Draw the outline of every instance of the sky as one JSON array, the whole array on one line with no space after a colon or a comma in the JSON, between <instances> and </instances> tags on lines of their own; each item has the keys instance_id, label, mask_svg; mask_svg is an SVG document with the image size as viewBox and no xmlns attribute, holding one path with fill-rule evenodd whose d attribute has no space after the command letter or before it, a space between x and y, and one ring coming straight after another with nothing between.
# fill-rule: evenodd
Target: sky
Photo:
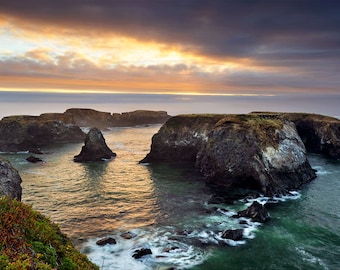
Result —
<instances>
[{"instance_id":1,"label":"sky","mask_svg":"<svg viewBox=\"0 0 340 270\"><path fill-rule=\"evenodd\" d=\"M218 96L271 96L291 94L316 95L338 95L340 91L340 0L267 0L263 1L251 0L111 0L60 0L56 1L36 0L0 0L0 91L34 91L66 93L95 93L174 94L181 95L194 94Z\"/></svg>"}]
</instances>

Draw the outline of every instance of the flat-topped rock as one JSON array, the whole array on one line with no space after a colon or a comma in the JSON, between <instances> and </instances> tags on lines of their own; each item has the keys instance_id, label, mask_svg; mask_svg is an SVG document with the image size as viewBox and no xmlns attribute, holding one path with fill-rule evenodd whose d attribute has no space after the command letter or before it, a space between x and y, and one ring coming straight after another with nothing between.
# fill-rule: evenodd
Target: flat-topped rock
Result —
<instances>
[{"instance_id":1,"label":"flat-topped rock","mask_svg":"<svg viewBox=\"0 0 340 270\"><path fill-rule=\"evenodd\" d=\"M85 145L83 146L79 155L74 156L74 161L77 162L89 162L102 161L106 159L110 159L116 156L116 154L112 152L112 151L107 145L104 138L102 133L101 132L98 128L91 128L87 135L86 136L85 141Z\"/></svg>"},{"instance_id":2,"label":"flat-topped rock","mask_svg":"<svg viewBox=\"0 0 340 270\"><path fill-rule=\"evenodd\" d=\"M58 120L41 119L37 116L11 116L3 118L0 122L0 151L7 152L11 152L28 151L34 153L40 153L40 147L55 143L60 143L79 142L84 141L85 135L78 126L70 125Z\"/></svg>"},{"instance_id":3,"label":"flat-topped rock","mask_svg":"<svg viewBox=\"0 0 340 270\"><path fill-rule=\"evenodd\" d=\"M293 122L284 119L263 117L261 115L249 114L247 115L181 115L170 118L152 138L151 152L141 162L187 162L198 167L208 182L221 186L225 189L239 187L256 190L267 195L286 193L289 189L295 189L316 177L315 171L311 167L306 156L306 149L297 131Z\"/></svg>"}]
</instances>

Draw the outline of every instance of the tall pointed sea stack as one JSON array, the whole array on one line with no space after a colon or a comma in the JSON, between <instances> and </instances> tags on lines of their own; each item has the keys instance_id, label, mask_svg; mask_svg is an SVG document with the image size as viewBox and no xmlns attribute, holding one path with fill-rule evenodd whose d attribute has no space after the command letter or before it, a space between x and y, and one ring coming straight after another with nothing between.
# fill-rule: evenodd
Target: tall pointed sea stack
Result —
<instances>
[{"instance_id":1,"label":"tall pointed sea stack","mask_svg":"<svg viewBox=\"0 0 340 270\"><path fill-rule=\"evenodd\" d=\"M112 158L116 156L116 154L109 149L101 132L98 128L92 128L88 133L86 136L85 141L85 145L83 146L81 151L79 155L75 156L74 157L74 161L77 162L86 162L103 161L104 159L108 159Z\"/></svg>"}]
</instances>

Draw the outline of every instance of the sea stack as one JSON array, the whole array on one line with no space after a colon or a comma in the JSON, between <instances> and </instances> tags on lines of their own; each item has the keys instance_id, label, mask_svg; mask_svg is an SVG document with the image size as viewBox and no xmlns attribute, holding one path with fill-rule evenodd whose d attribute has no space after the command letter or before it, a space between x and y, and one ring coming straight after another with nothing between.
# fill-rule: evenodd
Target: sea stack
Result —
<instances>
[{"instance_id":1,"label":"sea stack","mask_svg":"<svg viewBox=\"0 0 340 270\"><path fill-rule=\"evenodd\" d=\"M110 150L106 143L102 133L98 128L91 128L87 135L86 136L85 141L85 145L83 146L81 151L79 155L74 156L74 161L77 162L90 162L103 161L103 160L112 158L116 156L116 154Z\"/></svg>"},{"instance_id":2,"label":"sea stack","mask_svg":"<svg viewBox=\"0 0 340 270\"><path fill-rule=\"evenodd\" d=\"M181 162L186 162L195 166L201 171L207 181L224 189L241 188L255 190L265 195L284 194L290 190L299 188L303 184L308 182L316 177L315 171L311 168L306 155L306 149L299 135L293 122L284 119L262 115L249 114L247 115L181 115L170 118L152 138L151 152L140 162Z\"/></svg>"}]
</instances>

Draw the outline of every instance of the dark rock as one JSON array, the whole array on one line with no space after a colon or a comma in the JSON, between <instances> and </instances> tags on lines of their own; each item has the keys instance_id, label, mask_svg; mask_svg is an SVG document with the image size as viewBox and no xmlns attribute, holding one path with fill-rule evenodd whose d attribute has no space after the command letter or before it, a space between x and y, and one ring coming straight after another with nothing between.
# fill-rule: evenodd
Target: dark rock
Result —
<instances>
[{"instance_id":1,"label":"dark rock","mask_svg":"<svg viewBox=\"0 0 340 270\"><path fill-rule=\"evenodd\" d=\"M251 206L250 206L246 209L238 212L236 216L234 217L241 217L252 218L250 219L254 222L257 222L264 223L269 220L269 214L265 206L255 201L256 202L253 202Z\"/></svg>"},{"instance_id":2,"label":"dark rock","mask_svg":"<svg viewBox=\"0 0 340 270\"><path fill-rule=\"evenodd\" d=\"M102 246L106 245L107 244L111 244L109 245L115 244L117 243L115 239L110 237L106 237L102 239L101 239L96 242L97 245Z\"/></svg>"},{"instance_id":3,"label":"dark rock","mask_svg":"<svg viewBox=\"0 0 340 270\"><path fill-rule=\"evenodd\" d=\"M159 111L139 110L135 110L137 111L128 112L124 112L121 114L116 113L112 114L112 126L131 126L142 125L155 124L159 124L163 123L171 117L164 111Z\"/></svg>"},{"instance_id":4,"label":"dark rock","mask_svg":"<svg viewBox=\"0 0 340 270\"><path fill-rule=\"evenodd\" d=\"M47 145L57 143L79 142L84 141L85 135L79 127L66 124L60 121L54 120L45 120L35 116L12 116L3 118L0 122L0 151L7 152L11 152L28 151L32 153L41 153L40 148Z\"/></svg>"},{"instance_id":5,"label":"dark rock","mask_svg":"<svg viewBox=\"0 0 340 270\"><path fill-rule=\"evenodd\" d=\"M238 241L242 239L243 237L243 229L239 229L231 230L233 229L229 229L225 231L224 231L222 235L222 238L226 239L230 239L236 241Z\"/></svg>"},{"instance_id":6,"label":"dark rock","mask_svg":"<svg viewBox=\"0 0 340 270\"><path fill-rule=\"evenodd\" d=\"M264 112L254 112L251 114L256 114L265 117L285 119L293 122L296 126L298 133L302 140L308 152L324 154L332 158L340 159L340 120L336 118L322 115L315 114L299 113L286 113Z\"/></svg>"},{"instance_id":7,"label":"dark rock","mask_svg":"<svg viewBox=\"0 0 340 270\"><path fill-rule=\"evenodd\" d=\"M86 136L85 141L85 145L83 146L81 151L79 155L75 156L74 157L74 161L77 162L103 161L103 159L109 159L116 156L116 154L111 151L106 144L105 140L101 132L98 128L92 128L88 133Z\"/></svg>"},{"instance_id":8,"label":"dark rock","mask_svg":"<svg viewBox=\"0 0 340 270\"><path fill-rule=\"evenodd\" d=\"M22 180L18 172L9 162L5 160L0 158L0 196L8 196L13 199L21 200L22 192L21 184Z\"/></svg>"},{"instance_id":9,"label":"dark rock","mask_svg":"<svg viewBox=\"0 0 340 270\"><path fill-rule=\"evenodd\" d=\"M120 235L122 238L123 238L128 240L133 238L137 236L136 234L129 232L125 232Z\"/></svg>"},{"instance_id":10,"label":"dark rock","mask_svg":"<svg viewBox=\"0 0 340 270\"><path fill-rule=\"evenodd\" d=\"M151 249L147 248L142 248L140 249L135 251L133 255L132 256L133 258L138 259L139 259L144 256L152 254L152 253Z\"/></svg>"},{"instance_id":11,"label":"dark rock","mask_svg":"<svg viewBox=\"0 0 340 270\"><path fill-rule=\"evenodd\" d=\"M139 110L131 112L117 113L110 114L109 112L103 112L90 109L76 108L66 110L63 114L45 114L40 117L58 119L66 123L83 127L96 127L100 129L106 129L110 127L121 127L141 125L152 124L159 124L163 123L171 117L166 112L162 111L155 111Z\"/></svg>"},{"instance_id":12,"label":"dark rock","mask_svg":"<svg viewBox=\"0 0 340 270\"><path fill-rule=\"evenodd\" d=\"M25 159L29 162L34 163L42 162L44 161L39 158L31 155L32 156L30 156Z\"/></svg>"},{"instance_id":13,"label":"dark rock","mask_svg":"<svg viewBox=\"0 0 340 270\"><path fill-rule=\"evenodd\" d=\"M266 195L281 194L288 190L295 189L317 176L307 160L305 147L296 130L294 123L283 119L268 119L258 115L250 114L248 115L182 115L170 118L152 138L151 152L140 162L159 162L188 163L197 166L208 182L222 190L226 191L237 188L260 192Z\"/></svg>"}]
</instances>

